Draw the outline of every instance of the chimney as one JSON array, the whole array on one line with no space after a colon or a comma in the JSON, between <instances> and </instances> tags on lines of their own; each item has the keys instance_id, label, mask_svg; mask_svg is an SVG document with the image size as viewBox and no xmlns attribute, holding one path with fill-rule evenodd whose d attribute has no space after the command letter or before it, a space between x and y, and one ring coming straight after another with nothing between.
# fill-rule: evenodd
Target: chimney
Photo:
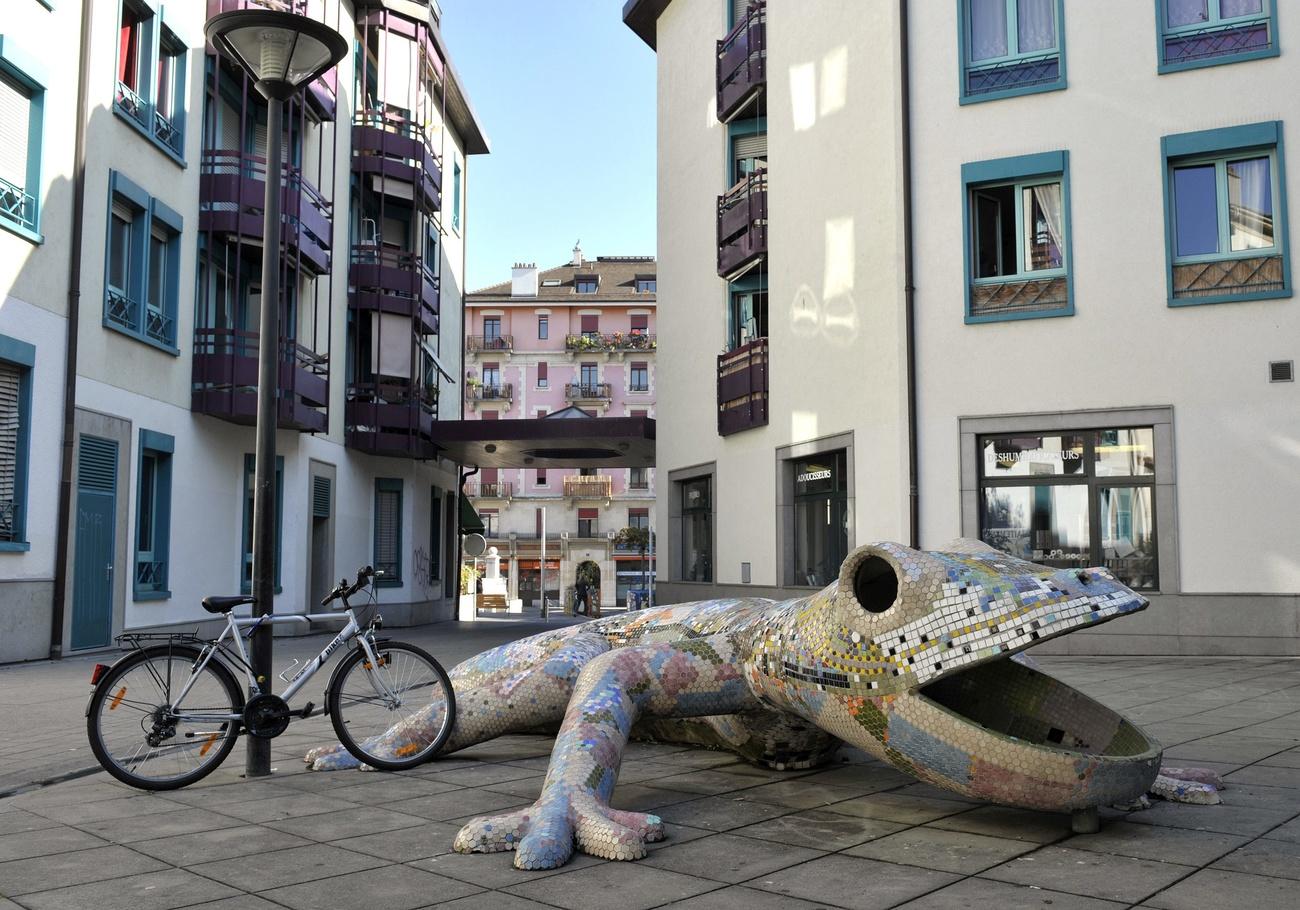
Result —
<instances>
[{"instance_id":1,"label":"chimney","mask_svg":"<svg viewBox=\"0 0 1300 910\"><path fill-rule=\"evenodd\" d=\"M580 245L580 240L575 242L575 246L573 249L573 254L572 265L580 268L583 264L583 254Z\"/></svg>"},{"instance_id":2,"label":"chimney","mask_svg":"<svg viewBox=\"0 0 1300 910\"><path fill-rule=\"evenodd\" d=\"M539 271L535 263L517 263L512 267L512 276L511 297L537 297L539 286Z\"/></svg>"}]
</instances>

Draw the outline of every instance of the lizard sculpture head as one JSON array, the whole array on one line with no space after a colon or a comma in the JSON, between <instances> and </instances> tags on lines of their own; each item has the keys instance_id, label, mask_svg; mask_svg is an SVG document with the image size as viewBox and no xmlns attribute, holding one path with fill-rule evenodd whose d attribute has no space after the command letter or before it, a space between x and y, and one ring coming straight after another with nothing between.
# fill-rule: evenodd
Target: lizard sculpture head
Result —
<instances>
[{"instance_id":1,"label":"lizard sculpture head","mask_svg":"<svg viewBox=\"0 0 1300 910\"><path fill-rule=\"evenodd\" d=\"M976 541L958 540L941 552L920 552L892 542L859 547L845 559L837 582L807 599L790 603L783 621L768 628L752 670L754 687L836 736L935 786L1004 804L1059 811L1130 801L1146 791L1158 772L1161 749L1157 743L1124 717L1012 655L1052 638L1143 610L1148 601L1100 568L1057 570L1016 559Z\"/></svg>"}]
</instances>

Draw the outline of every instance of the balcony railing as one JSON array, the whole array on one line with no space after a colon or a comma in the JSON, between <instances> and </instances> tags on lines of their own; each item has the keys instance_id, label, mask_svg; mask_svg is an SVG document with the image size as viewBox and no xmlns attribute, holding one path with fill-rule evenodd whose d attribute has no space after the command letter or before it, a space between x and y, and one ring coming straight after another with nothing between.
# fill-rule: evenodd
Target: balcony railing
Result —
<instances>
[{"instance_id":1,"label":"balcony railing","mask_svg":"<svg viewBox=\"0 0 1300 910\"><path fill-rule=\"evenodd\" d=\"M466 494L472 498L503 500L511 499L513 492L512 482L498 481L496 482L472 482L466 484Z\"/></svg>"},{"instance_id":2,"label":"balcony railing","mask_svg":"<svg viewBox=\"0 0 1300 910\"><path fill-rule=\"evenodd\" d=\"M235 234L258 240L262 240L264 191L267 163L264 157L228 150L214 150L203 153L200 181L200 229ZM305 178L298 167L282 165L284 185L282 203L284 229L282 234L288 253L299 252L304 266L318 276L329 270L332 229L332 204Z\"/></svg>"},{"instance_id":3,"label":"balcony railing","mask_svg":"<svg viewBox=\"0 0 1300 910\"><path fill-rule=\"evenodd\" d=\"M722 40L717 42L716 55L716 72L717 114L719 120L725 123L748 113L763 94L766 81L766 57L765 2L759 0L750 4L745 15Z\"/></svg>"},{"instance_id":4,"label":"balcony railing","mask_svg":"<svg viewBox=\"0 0 1300 910\"><path fill-rule=\"evenodd\" d=\"M726 436L752 428L768 425L768 339L760 338L718 357L717 380L718 432L720 436Z\"/></svg>"},{"instance_id":5,"label":"balcony railing","mask_svg":"<svg viewBox=\"0 0 1300 910\"><path fill-rule=\"evenodd\" d=\"M179 155L184 151L182 145L183 137L172 120L155 109L154 116L154 134L157 139L165 144Z\"/></svg>"},{"instance_id":6,"label":"balcony railing","mask_svg":"<svg viewBox=\"0 0 1300 910\"><path fill-rule=\"evenodd\" d=\"M135 586L138 590L147 591L166 591L166 561L136 560Z\"/></svg>"},{"instance_id":7,"label":"balcony railing","mask_svg":"<svg viewBox=\"0 0 1300 910\"><path fill-rule=\"evenodd\" d=\"M109 321L132 332L138 332L138 303L116 289L109 287L106 291L106 305L105 317Z\"/></svg>"},{"instance_id":8,"label":"balcony railing","mask_svg":"<svg viewBox=\"0 0 1300 910\"><path fill-rule=\"evenodd\" d=\"M13 542L19 540L18 524L19 512L19 504L12 500L0 500L0 541Z\"/></svg>"},{"instance_id":9,"label":"balcony railing","mask_svg":"<svg viewBox=\"0 0 1300 910\"><path fill-rule=\"evenodd\" d=\"M435 386L423 383L415 385L399 381L358 383L348 387L345 420L348 446L372 454L425 459L435 456L434 430L438 409L438 394Z\"/></svg>"},{"instance_id":10,"label":"balcony railing","mask_svg":"<svg viewBox=\"0 0 1300 910\"><path fill-rule=\"evenodd\" d=\"M356 245L353 249L349 277L351 306L355 309L380 311L419 319L426 334L437 334L440 308L439 280L420 255L412 252L373 245Z\"/></svg>"},{"instance_id":11,"label":"balcony railing","mask_svg":"<svg viewBox=\"0 0 1300 910\"><path fill-rule=\"evenodd\" d=\"M115 100L118 107L148 129L150 125L150 105L135 91L120 80L117 84Z\"/></svg>"},{"instance_id":12,"label":"balcony railing","mask_svg":"<svg viewBox=\"0 0 1300 910\"><path fill-rule=\"evenodd\" d=\"M255 424L257 407L258 359L259 336L257 332L238 329L197 328L194 335L192 410L240 424ZM328 389L328 358L299 345L295 340L281 338L278 352L280 397L278 404L278 427L312 432L323 432L327 429Z\"/></svg>"},{"instance_id":13,"label":"balcony railing","mask_svg":"<svg viewBox=\"0 0 1300 910\"><path fill-rule=\"evenodd\" d=\"M581 499L609 499L612 495L612 478L608 476L598 475L594 476L568 476L563 478L563 495L568 498Z\"/></svg>"},{"instance_id":14,"label":"balcony railing","mask_svg":"<svg viewBox=\"0 0 1300 910\"><path fill-rule=\"evenodd\" d=\"M654 351L657 347L657 340L655 335L637 332L626 333L616 332L611 334L587 333L566 335L565 345L568 352L611 352L634 351Z\"/></svg>"},{"instance_id":15,"label":"balcony railing","mask_svg":"<svg viewBox=\"0 0 1300 910\"><path fill-rule=\"evenodd\" d=\"M487 384L479 383L467 385L467 393L470 400L479 402L486 401L513 401L513 385L509 383L501 383Z\"/></svg>"},{"instance_id":16,"label":"balcony railing","mask_svg":"<svg viewBox=\"0 0 1300 910\"><path fill-rule=\"evenodd\" d=\"M36 212L35 197L23 188L0 177L0 218L4 218L14 222L23 227L34 231L36 226Z\"/></svg>"},{"instance_id":17,"label":"balcony railing","mask_svg":"<svg viewBox=\"0 0 1300 910\"><path fill-rule=\"evenodd\" d=\"M361 110L353 118L353 155L352 170L377 175L376 189L385 192L386 177L412 186L406 197L413 191L419 207L435 211L440 210L442 177L440 162L434 146L421 125L412 120L387 111L375 110Z\"/></svg>"},{"instance_id":18,"label":"balcony railing","mask_svg":"<svg viewBox=\"0 0 1300 910\"><path fill-rule=\"evenodd\" d=\"M736 279L760 263L767 255L767 169L759 169L746 177L717 201L717 269L719 276L729 280Z\"/></svg>"},{"instance_id":19,"label":"balcony railing","mask_svg":"<svg viewBox=\"0 0 1300 910\"><path fill-rule=\"evenodd\" d=\"M1221 24L1167 34L1163 38L1164 64L1169 65L1195 62L1216 57L1266 51L1273 47L1273 39L1270 33L1272 20L1266 16L1248 21Z\"/></svg>"},{"instance_id":20,"label":"balcony railing","mask_svg":"<svg viewBox=\"0 0 1300 910\"><path fill-rule=\"evenodd\" d=\"M612 387L610 383L567 383L565 387L565 399L571 402L586 401L610 401L612 397Z\"/></svg>"},{"instance_id":21,"label":"balcony railing","mask_svg":"<svg viewBox=\"0 0 1300 910\"><path fill-rule=\"evenodd\" d=\"M513 335L494 334L492 335L473 335L467 336L467 351L471 353L490 352L511 352L513 348Z\"/></svg>"},{"instance_id":22,"label":"balcony railing","mask_svg":"<svg viewBox=\"0 0 1300 910\"><path fill-rule=\"evenodd\" d=\"M145 333L149 338L169 346L175 344L174 319L163 311L152 306L145 305Z\"/></svg>"}]
</instances>

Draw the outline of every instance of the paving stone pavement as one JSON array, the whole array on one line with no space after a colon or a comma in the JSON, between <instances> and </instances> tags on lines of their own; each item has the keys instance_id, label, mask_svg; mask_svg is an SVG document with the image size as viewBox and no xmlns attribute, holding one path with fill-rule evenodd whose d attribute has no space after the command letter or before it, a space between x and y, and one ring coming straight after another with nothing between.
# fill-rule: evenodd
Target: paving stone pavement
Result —
<instances>
[{"instance_id":1,"label":"paving stone pavement","mask_svg":"<svg viewBox=\"0 0 1300 910\"><path fill-rule=\"evenodd\" d=\"M402 774L306 771L300 759L306 747L330 740L327 721L297 722L273 744L274 776L257 782L241 779L242 749L206 781L182 791L155 795L131 790L101 772L0 798L0 910L47 908L257 910L381 906L389 910L537 910L541 908L740 910L945 910L967 908L1226 910L1300 908L1300 661L1280 659L1101 658L1040 657L1049 671L1143 723L1165 744L1170 761L1219 769L1229 784L1220 807L1162 804L1146 812L1105 811L1100 833L1073 837L1066 817L982 805L918 783L851 750L823 769L779 774L745 765L725 754L665 745L630 745L614 801L617 807L660 812L669 836L638 863L612 863L579 854L559 871L523 872L511 867L512 853L463 856L450 851L455 832L467 816L524 805L538 794L552 742L546 737L507 736ZM6 780L45 778L85 750L82 717L90 660L0 668L0 765ZM450 663L493 643L529 633L529 626L400 630ZM320 643L281 640L280 656L302 655ZM51 754L28 748L34 727Z\"/></svg>"}]
</instances>

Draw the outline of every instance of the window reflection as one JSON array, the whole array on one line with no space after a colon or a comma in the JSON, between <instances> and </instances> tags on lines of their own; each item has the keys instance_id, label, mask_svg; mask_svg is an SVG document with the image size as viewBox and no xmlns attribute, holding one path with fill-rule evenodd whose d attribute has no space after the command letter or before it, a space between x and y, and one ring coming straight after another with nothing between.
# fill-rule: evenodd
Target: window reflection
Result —
<instances>
[{"instance_id":1,"label":"window reflection","mask_svg":"<svg viewBox=\"0 0 1300 910\"><path fill-rule=\"evenodd\" d=\"M1081 485L1060 486L1040 485L1029 487L991 487L984 490L982 524L984 541L1019 558L1059 568L1079 568L1089 562L1088 489Z\"/></svg>"}]
</instances>

